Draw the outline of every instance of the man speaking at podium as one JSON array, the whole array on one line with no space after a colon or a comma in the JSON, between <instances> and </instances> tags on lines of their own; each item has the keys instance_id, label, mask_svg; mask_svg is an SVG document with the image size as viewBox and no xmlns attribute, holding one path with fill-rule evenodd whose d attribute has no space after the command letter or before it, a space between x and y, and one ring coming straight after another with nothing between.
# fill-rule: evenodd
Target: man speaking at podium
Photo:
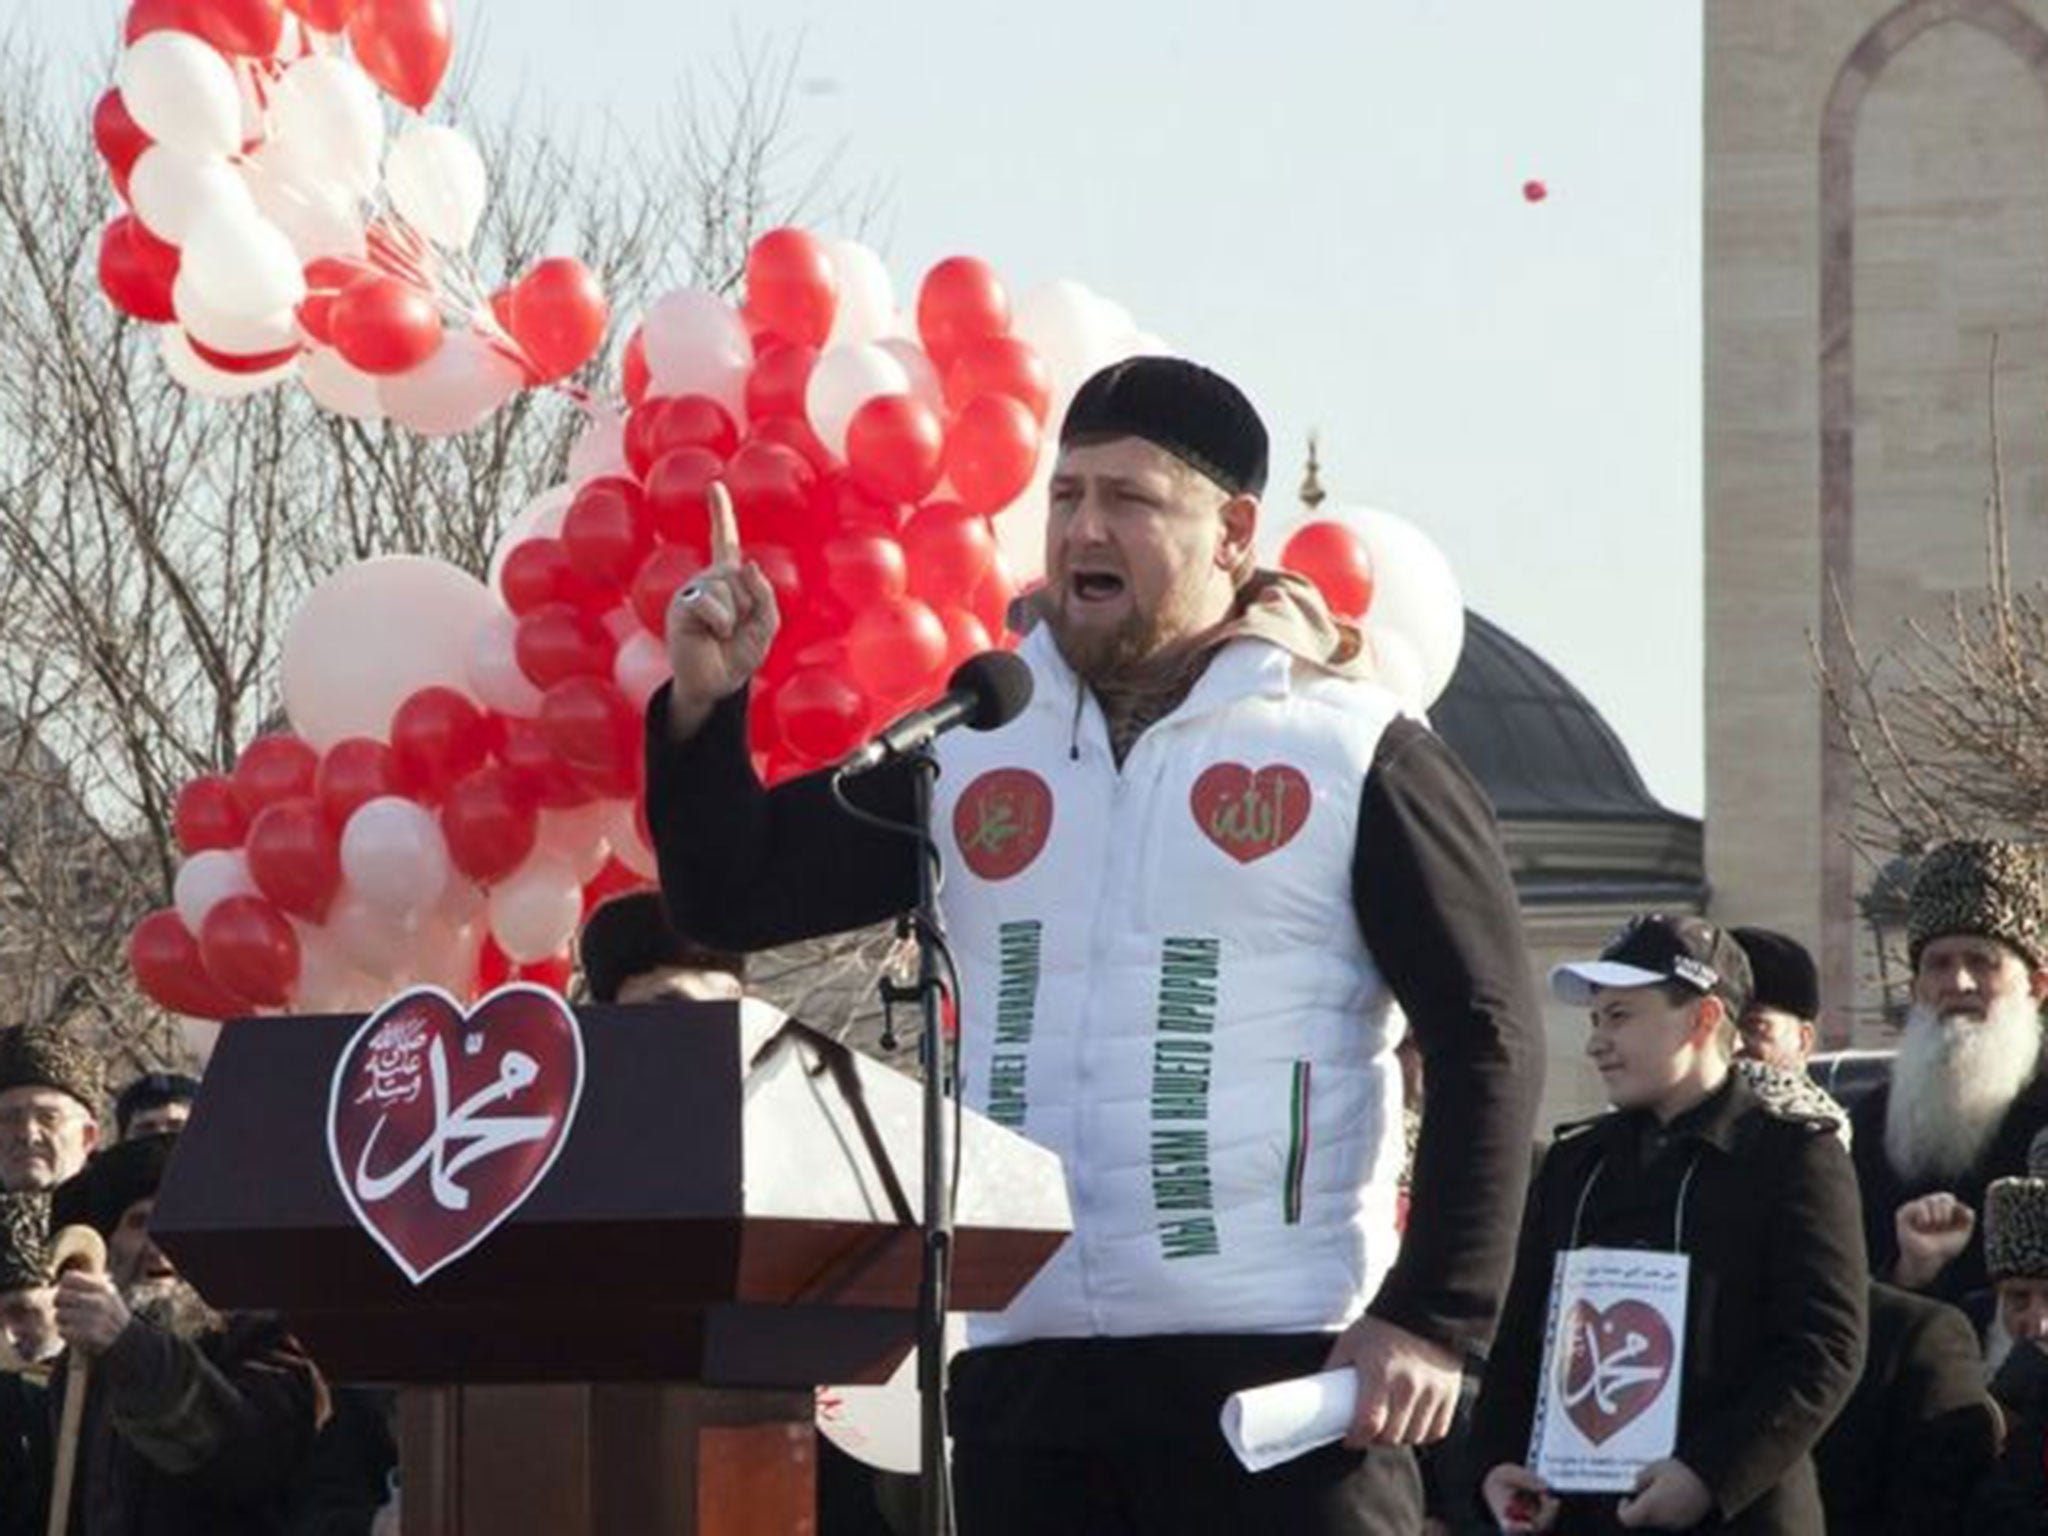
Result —
<instances>
[{"instance_id":1,"label":"man speaking at podium","mask_svg":"<svg viewBox=\"0 0 2048 1536\"><path fill-rule=\"evenodd\" d=\"M943 913L962 981L962 1085L969 1106L1062 1155L1074 1214L1074 1234L1004 1313L976 1316L950 1382L957 1508L962 1536L1031 1532L1412 1532L1422 1519L1413 1448L1447 1433L1463 1370L1483 1358L1509 1272L1541 1079L1541 1022L1491 808L1445 747L1374 681L1357 631L1334 621L1306 581L1254 568L1253 546L1269 450L1251 403L1223 377L1181 359L1135 358L1097 373L1071 402L1051 483L1044 586L1022 652L1036 682L1030 705L1004 727L945 737L931 823L944 860ZM649 706L649 810L677 930L743 951L879 921L915 903L914 843L846 816L820 773L764 791L749 765L745 689L778 630L775 597L718 500L712 566L677 594L666 627L675 682ZM1254 1476L1238 1467L1217 1428L1222 1400L1237 1388L1323 1369L1355 1366L1360 1404L1350 1440ZM1411 1028L1421 1048L1427 1101L1405 1241L1394 1223L1403 1144L1398 1043ZM911 772L892 764L847 783L860 808L901 824L914 815Z\"/></svg>"}]
</instances>

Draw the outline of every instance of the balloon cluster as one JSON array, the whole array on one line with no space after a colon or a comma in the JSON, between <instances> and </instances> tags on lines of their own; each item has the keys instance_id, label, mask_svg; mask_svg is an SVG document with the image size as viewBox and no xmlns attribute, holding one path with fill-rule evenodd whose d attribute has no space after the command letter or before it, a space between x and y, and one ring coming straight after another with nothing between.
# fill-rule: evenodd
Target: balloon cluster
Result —
<instances>
[{"instance_id":1,"label":"balloon cluster","mask_svg":"<svg viewBox=\"0 0 2048 1536\"><path fill-rule=\"evenodd\" d=\"M1363 508L1326 508L1288 533L1281 547L1279 565L1312 580L1333 612L1358 623L1371 647L1380 679L1414 710L1427 709L1449 683L1461 653L1465 629L1463 595L1450 563L1430 538L1412 523L1389 512Z\"/></svg>"},{"instance_id":2,"label":"balloon cluster","mask_svg":"<svg viewBox=\"0 0 2048 1536\"><path fill-rule=\"evenodd\" d=\"M959 660L1001 642L1018 579L1004 546L1042 557L1044 425L1096 366L1160 343L1136 332L1125 312L1073 282L1048 285L1015 305L987 263L959 256L935 265L902 315L880 259L864 246L778 228L751 247L743 304L691 289L654 303L624 351L622 412L594 406L563 483L541 494L503 530L486 584L431 559L384 556L336 571L298 607L285 634L280 679L291 730L250 743L229 773L195 779L178 796L174 825L183 854L171 909L148 915L131 935L130 962L145 992L172 1011L219 1019L279 1007L302 1013L368 1007L406 983L429 981L467 998L512 975L561 982L575 931L592 903L654 877L642 806L641 716L668 671L663 631L672 594L709 559L709 487L717 480L732 497L745 549L776 587L784 625L755 683L750 715L756 764L770 782L838 758L891 716L932 694Z\"/></svg>"},{"instance_id":3,"label":"balloon cluster","mask_svg":"<svg viewBox=\"0 0 2048 1536\"><path fill-rule=\"evenodd\" d=\"M592 358L606 333L607 304L592 274L573 258L544 260L511 287L491 292L467 253L488 198L488 171L474 143L458 129L411 116L388 144L384 96L417 114L436 93L453 51L446 0L132 0L116 84L97 102L93 135L126 210L104 229L97 268L102 289L121 313L157 325L165 368L184 387L214 398L238 398L297 377L322 408L358 419L386 418L426 434L472 429L523 387L562 379Z\"/></svg>"}]
</instances>

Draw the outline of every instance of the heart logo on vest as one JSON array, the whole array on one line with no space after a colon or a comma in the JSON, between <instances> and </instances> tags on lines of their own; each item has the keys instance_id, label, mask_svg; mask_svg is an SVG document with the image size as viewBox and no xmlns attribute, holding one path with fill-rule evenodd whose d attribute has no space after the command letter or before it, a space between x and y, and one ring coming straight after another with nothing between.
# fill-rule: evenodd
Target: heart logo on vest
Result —
<instances>
[{"instance_id":1,"label":"heart logo on vest","mask_svg":"<svg viewBox=\"0 0 2048 1536\"><path fill-rule=\"evenodd\" d=\"M1053 817L1053 796L1044 779L1027 769L1005 768L985 772L968 785L953 810L953 829L957 845L970 869L985 881L1000 881L1013 877L1032 863L1047 844Z\"/></svg>"},{"instance_id":2,"label":"heart logo on vest","mask_svg":"<svg viewBox=\"0 0 2048 1536\"><path fill-rule=\"evenodd\" d=\"M1574 1302L1564 1321L1569 1330L1569 1347L1562 1360L1559 1388L1569 1419L1594 1446L1601 1445L1650 1408L1661 1394L1672 1373L1676 1353L1669 1326L1662 1314L1644 1302L1625 1299L1602 1311L1582 1300Z\"/></svg>"},{"instance_id":3,"label":"heart logo on vest","mask_svg":"<svg viewBox=\"0 0 2048 1536\"><path fill-rule=\"evenodd\" d=\"M1248 864L1279 850L1297 836L1310 816L1312 797L1308 780L1300 770L1288 765L1269 765L1254 771L1238 762L1212 765L1197 778L1191 791L1191 808L1198 826L1213 843L1241 863Z\"/></svg>"},{"instance_id":4,"label":"heart logo on vest","mask_svg":"<svg viewBox=\"0 0 2048 1536\"><path fill-rule=\"evenodd\" d=\"M569 1136L585 1078L583 1045L576 1016L559 995L527 983L497 990L468 1012L439 988L417 988L392 999L365 1021L340 1055L331 1081L327 1131L331 1167L354 1217L416 1285L472 1250L518 1210L545 1178Z\"/></svg>"}]
</instances>

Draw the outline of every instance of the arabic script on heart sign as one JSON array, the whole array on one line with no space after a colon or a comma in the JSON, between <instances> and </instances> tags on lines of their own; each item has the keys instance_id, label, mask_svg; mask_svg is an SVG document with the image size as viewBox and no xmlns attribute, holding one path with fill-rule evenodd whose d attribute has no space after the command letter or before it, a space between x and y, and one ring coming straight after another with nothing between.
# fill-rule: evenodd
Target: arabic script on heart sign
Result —
<instances>
[{"instance_id":1,"label":"arabic script on heart sign","mask_svg":"<svg viewBox=\"0 0 2048 1536\"><path fill-rule=\"evenodd\" d=\"M1671 1377L1675 1354L1671 1329L1660 1312L1641 1301L1624 1300L1601 1310L1582 1300L1574 1302L1561 1323L1568 1331L1569 1347L1561 1357L1559 1388L1569 1419L1592 1444L1600 1446L1648 1410L1664 1390Z\"/></svg>"}]
</instances>

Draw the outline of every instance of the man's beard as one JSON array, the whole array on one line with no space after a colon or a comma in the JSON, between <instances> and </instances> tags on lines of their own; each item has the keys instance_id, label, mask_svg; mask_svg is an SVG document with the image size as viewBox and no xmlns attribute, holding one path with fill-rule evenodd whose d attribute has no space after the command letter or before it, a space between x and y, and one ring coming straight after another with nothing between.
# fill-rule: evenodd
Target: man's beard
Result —
<instances>
[{"instance_id":1,"label":"man's beard","mask_svg":"<svg viewBox=\"0 0 2048 1536\"><path fill-rule=\"evenodd\" d=\"M138 1281L129 1288L125 1301L134 1314L162 1331L181 1338L190 1339L218 1331L224 1326L221 1315L206 1304L192 1285L180 1276Z\"/></svg>"},{"instance_id":2,"label":"man's beard","mask_svg":"<svg viewBox=\"0 0 2048 1536\"><path fill-rule=\"evenodd\" d=\"M1920 1004L1912 1007L1895 1064L1884 1132L1885 1150L1893 1170L1910 1185L1955 1180L1972 1168L1987 1149L2011 1105L2036 1072L2041 1054L2042 1026L2037 1006L2030 995L2018 993L1993 1004L1980 1022L1964 1018L1942 1019Z\"/></svg>"}]
</instances>

